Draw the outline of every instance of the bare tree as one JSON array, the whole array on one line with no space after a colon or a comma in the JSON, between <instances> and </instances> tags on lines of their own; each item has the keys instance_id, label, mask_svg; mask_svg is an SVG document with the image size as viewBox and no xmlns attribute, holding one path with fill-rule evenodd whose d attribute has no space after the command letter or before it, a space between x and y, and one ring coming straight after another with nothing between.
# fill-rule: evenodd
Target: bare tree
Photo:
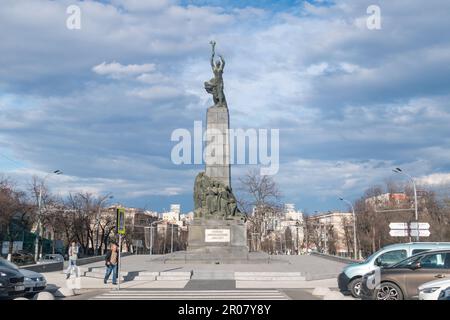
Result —
<instances>
[{"instance_id":1,"label":"bare tree","mask_svg":"<svg viewBox=\"0 0 450 320\"><path fill-rule=\"evenodd\" d=\"M6 178L0 178L0 224L5 231L6 238L9 242L8 255L9 259L13 251L13 241L16 239L18 230L30 225L31 215L34 209L34 207L27 200L25 192L17 189L11 181Z\"/></svg>"},{"instance_id":2,"label":"bare tree","mask_svg":"<svg viewBox=\"0 0 450 320\"><path fill-rule=\"evenodd\" d=\"M281 194L275 181L269 176L261 176L257 170L250 170L244 177L240 179L240 193L237 201L241 211L246 214L250 227L248 230L250 239L253 239L256 234L261 243L264 238L270 230L274 230L270 220L280 215L282 211L281 205L279 202ZM260 245L256 245L256 250L262 246L260 242Z\"/></svg>"},{"instance_id":3,"label":"bare tree","mask_svg":"<svg viewBox=\"0 0 450 320\"><path fill-rule=\"evenodd\" d=\"M97 210L96 199L91 193L86 192L84 193L69 194L68 201L69 208L73 215L72 217L74 237L81 246L83 253L86 254L89 252L89 248L94 248L94 227Z\"/></svg>"},{"instance_id":4,"label":"bare tree","mask_svg":"<svg viewBox=\"0 0 450 320\"><path fill-rule=\"evenodd\" d=\"M389 222L402 222L409 223L415 221L414 212L414 196L411 186L400 186L388 181L385 188L379 187L373 187L367 190L363 196L355 202L355 211L357 215L357 230L359 242L359 246L365 256L370 254L384 246L393 243L411 241L411 237L391 237L389 234ZM431 241L450 241L450 207L448 198L438 199L433 191L418 190L418 209L420 222L429 222L431 236L426 240ZM396 193L401 191L406 195L405 199L401 201L397 201L392 199L381 201L382 205L378 205L372 200L385 193Z\"/></svg>"}]
</instances>

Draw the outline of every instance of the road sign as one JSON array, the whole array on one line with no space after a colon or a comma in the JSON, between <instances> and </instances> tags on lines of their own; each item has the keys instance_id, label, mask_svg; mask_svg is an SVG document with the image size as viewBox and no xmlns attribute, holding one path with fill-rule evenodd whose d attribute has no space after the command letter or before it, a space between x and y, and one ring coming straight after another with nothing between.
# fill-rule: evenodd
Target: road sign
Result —
<instances>
[{"instance_id":1,"label":"road sign","mask_svg":"<svg viewBox=\"0 0 450 320\"><path fill-rule=\"evenodd\" d=\"M116 223L117 231L118 234L123 235L125 234L125 210L122 208L118 208L117 211Z\"/></svg>"},{"instance_id":2,"label":"road sign","mask_svg":"<svg viewBox=\"0 0 450 320\"><path fill-rule=\"evenodd\" d=\"M410 231L410 235L413 237L417 237L417 231L419 231L419 232L418 236L421 237L429 237L430 235L430 231L428 230L417 230L411 229Z\"/></svg>"},{"instance_id":3,"label":"road sign","mask_svg":"<svg viewBox=\"0 0 450 320\"><path fill-rule=\"evenodd\" d=\"M393 229L395 230L390 230L389 234L393 237L405 237L409 236L409 234L407 229Z\"/></svg>"},{"instance_id":4,"label":"road sign","mask_svg":"<svg viewBox=\"0 0 450 320\"><path fill-rule=\"evenodd\" d=\"M406 223L390 223L389 226L390 229L393 230L408 230L408 224Z\"/></svg>"},{"instance_id":5,"label":"road sign","mask_svg":"<svg viewBox=\"0 0 450 320\"><path fill-rule=\"evenodd\" d=\"M428 230L430 227L429 223L421 223L411 222L410 225L410 229L413 230L418 230L416 229L423 230Z\"/></svg>"}]
</instances>

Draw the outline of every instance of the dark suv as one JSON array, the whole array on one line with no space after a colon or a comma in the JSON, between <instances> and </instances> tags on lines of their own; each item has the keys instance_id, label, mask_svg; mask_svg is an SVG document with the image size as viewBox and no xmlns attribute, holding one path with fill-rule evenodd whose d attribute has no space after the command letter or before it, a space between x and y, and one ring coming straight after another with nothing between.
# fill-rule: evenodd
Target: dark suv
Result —
<instances>
[{"instance_id":1,"label":"dark suv","mask_svg":"<svg viewBox=\"0 0 450 320\"><path fill-rule=\"evenodd\" d=\"M0 257L0 298L10 298L19 296L23 296L25 292L24 280L24 276L18 271L16 266L12 264L8 261Z\"/></svg>"}]
</instances>

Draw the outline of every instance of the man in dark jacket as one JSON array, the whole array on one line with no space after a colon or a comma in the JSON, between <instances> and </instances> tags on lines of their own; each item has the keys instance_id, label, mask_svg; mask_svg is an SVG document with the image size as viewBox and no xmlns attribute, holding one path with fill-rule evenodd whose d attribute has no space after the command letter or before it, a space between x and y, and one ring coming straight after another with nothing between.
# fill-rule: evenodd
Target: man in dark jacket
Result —
<instances>
[{"instance_id":1,"label":"man in dark jacket","mask_svg":"<svg viewBox=\"0 0 450 320\"><path fill-rule=\"evenodd\" d=\"M112 272L113 274L112 280L113 286L117 284L118 269L119 259L119 253L118 246L116 243L112 243L110 249L107 253L105 258L106 272L104 280L104 284L107 284L107 282Z\"/></svg>"}]
</instances>

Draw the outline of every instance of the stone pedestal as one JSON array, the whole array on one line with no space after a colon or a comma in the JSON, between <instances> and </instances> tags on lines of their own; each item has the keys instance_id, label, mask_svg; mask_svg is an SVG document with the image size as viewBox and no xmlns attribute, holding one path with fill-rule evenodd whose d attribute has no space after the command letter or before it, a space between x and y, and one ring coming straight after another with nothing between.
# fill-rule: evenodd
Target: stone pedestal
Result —
<instances>
[{"instance_id":1,"label":"stone pedestal","mask_svg":"<svg viewBox=\"0 0 450 320\"><path fill-rule=\"evenodd\" d=\"M247 245L247 238L246 225L244 221L239 219L233 220L207 219L196 219L189 225L188 240L188 247L186 251L181 251L166 255L154 260L168 264L259 264L278 263L278 261L270 258L267 253L259 252L249 252Z\"/></svg>"},{"instance_id":2,"label":"stone pedestal","mask_svg":"<svg viewBox=\"0 0 450 320\"><path fill-rule=\"evenodd\" d=\"M227 220L205 219L196 219L189 225L188 242L188 253L203 253L208 254L212 253L217 254L248 254L246 226L242 220Z\"/></svg>"},{"instance_id":3,"label":"stone pedestal","mask_svg":"<svg viewBox=\"0 0 450 320\"><path fill-rule=\"evenodd\" d=\"M230 178L231 174L230 163L230 150L228 130L229 128L229 113L227 107L219 106L214 106L207 109L207 126L206 137L207 141L206 145L205 154L206 169L205 172L207 176L222 183L227 186L231 186Z\"/></svg>"}]
</instances>

